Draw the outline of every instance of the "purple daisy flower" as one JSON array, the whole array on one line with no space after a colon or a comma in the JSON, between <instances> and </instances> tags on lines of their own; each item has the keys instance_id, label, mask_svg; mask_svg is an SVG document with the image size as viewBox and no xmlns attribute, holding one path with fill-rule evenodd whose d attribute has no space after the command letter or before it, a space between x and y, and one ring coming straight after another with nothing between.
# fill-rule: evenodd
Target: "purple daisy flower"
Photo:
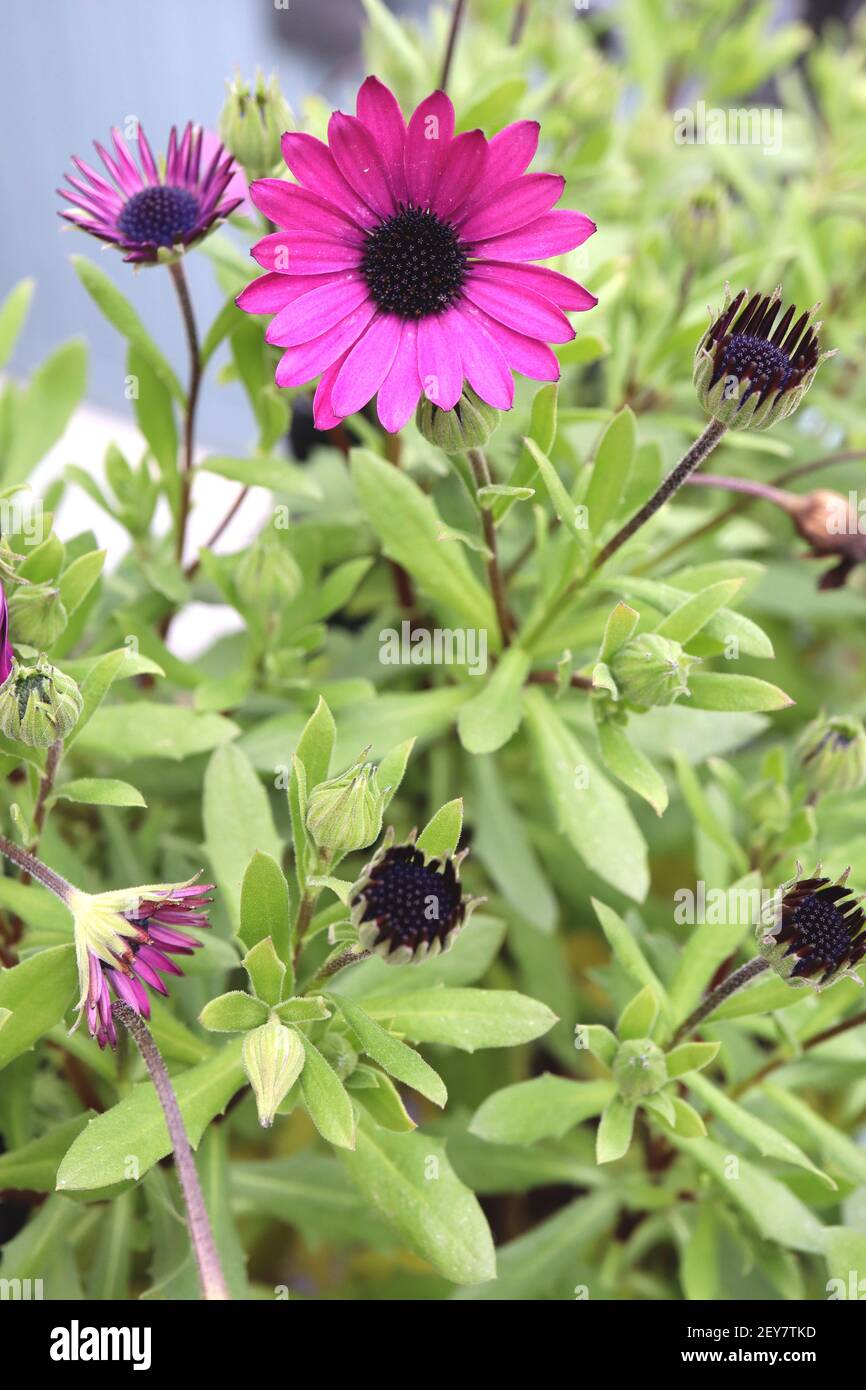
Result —
<instances>
[{"instance_id":1,"label":"purple daisy flower","mask_svg":"<svg viewBox=\"0 0 866 1390\"><path fill-rule=\"evenodd\" d=\"M206 132L189 122L179 140L176 127L172 127L162 173L141 126L138 131L139 164L133 159L117 127L112 129L113 155L98 142L93 142L113 183L74 155L72 160L82 177L65 175L73 191L58 189L59 194L74 205L74 210L64 210L59 214L84 231L123 250L127 263L162 263L175 259L244 201L244 189L238 187L239 169L222 144L209 139Z\"/></svg>"},{"instance_id":2,"label":"purple daisy flower","mask_svg":"<svg viewBox=\"0 0 866 1390\"><path fill-rule=\"evenodd\" d=\"M93 895L72 890L67 902L75 921L75 941L80 983L79 1018L86 1016L89 1031L102 1048L116 1045L116 1032L111 1010L111 994L122 1000L146 1019L151 1015L147 987L165 996L168 992L162 974L180 975L184 974L170 956L192 954L202 943L177 928L192 929L209 927L207 907L213 885L190 882L181 885L157 884Z\"/></svg>"},{"instance_id":3,"label":"purple daisy flower","mask_svg":"<svg viewBox=\"0 0 866 1390\"><path fill-rule=\"evenodd\" d=\"M4 587L0 582L0 685L4 684L11 673L14 659L12 646L9 636L9 627L8 606Z\"/></svg>"},{"instance_id":4,"label":"purple daisy flower","mask_svg":"<svg viewBox=\"0 0 866 1390\"><path fill-rule=\"evenodd\" d=\"M275 375L279 387L295 387L321 376L314 403L315 427L329 430L378 395L378 416L386 431L399 431L413 412L422 392L440 409L451 410L459 400L465 379L483 401L500 410L512 407L515 371L538 380L557 380L560 366L548 344L572 340L575 332L564 311L593 308L597 299L571 278L530 263L573 250L597 230L591 219L579 212L555 209L565 181L552 173L525 173L538 145L539 124L524 120L508 126L488 141L479 129L455 135L455 111L446 93L436 90L420 104L406 124L394 94L375 77L368 77L358 92L356 117L337 112L330 119L327 145L305 133L287 132L282 139L283 158L298 183L264 178L251 184L250 194L258 209L281 229L263 238L251 252L267 273L249 285L236 301L246 312L275 314L265 334L268 341L285 349Z\"/></svg>"}]
</instances>

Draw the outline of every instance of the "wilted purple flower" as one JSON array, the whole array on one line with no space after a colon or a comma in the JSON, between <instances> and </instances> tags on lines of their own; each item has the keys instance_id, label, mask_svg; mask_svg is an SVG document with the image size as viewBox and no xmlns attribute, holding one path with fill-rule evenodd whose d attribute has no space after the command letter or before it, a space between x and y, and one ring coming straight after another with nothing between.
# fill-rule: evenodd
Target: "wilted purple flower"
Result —
<instances>
[{"instance_id":1,"label":"wilted purple flower","mask_svg":"<svg viewBox=\"0 0 866 1390\"><path fill-rule=\"evenodd\" d=\"M73 889L67 900L75 922L75 941L80 984L79 1019L85 1014L89 1031L102 1048L116 1045L116 1033L111 1011L111 992L145 1018L151 1014L146 986L165 996L168 992L161 974L183 975L171 956L192 954L202 943L176 928L208 928L207 906L212 885L192 881L178 885L166 884L148 885L93 895Z\"/></svg>"},{"instance_id":2,"label":"wilted purple flower","mask_svg":"<svg viewBox=\"0 0 866 1390\"><path fill-rule=\"evenodd\" d=\"M98 142L93 142L113 183L74 155L73 161L82 178L66 175L72 190L58 189L59 194L75 206L59 214L78 227L124 251L127 262L152 263L171 261L209 232L217 221L228 216L244 199L237 186L229 187L240 171L224 147L190 122L178 140L177 129L172 126L162 174L142 128L138 127L139 168L117 128L112 128L113 155Z\"/></svg>"}]
</instances>

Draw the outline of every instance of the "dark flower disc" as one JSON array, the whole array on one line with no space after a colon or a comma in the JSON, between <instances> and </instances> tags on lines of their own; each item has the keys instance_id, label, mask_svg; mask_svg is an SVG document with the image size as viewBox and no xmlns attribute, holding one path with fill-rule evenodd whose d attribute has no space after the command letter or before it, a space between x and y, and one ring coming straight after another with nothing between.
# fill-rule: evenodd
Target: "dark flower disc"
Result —
<instances>
[{"instance_id":1,"label":"dark flower disc","mask_svg":"<svg viewBox=\"0 0 866 1390\"><path fill-rule=\"evenodd\" d=\"M465 278L467 259L454 229L431 211L410 207L403 208L368 234L361 266L372 296L379 308L407 319L415 319L442 312L457 301Z\"/></svg>"},{"instance_id":2,"label":"dark flower disc","mask_svg":"<svg viewBox=\"0 0 866 1390\"><path fill-rule=\"evenodd\" d=\"M711 387L725 376L749 383L742 395L741 405L756 391L763 400L772 393L780 395L795 388L818 361L818 341L816 332L809 325L810 313L805 313L791 326L796 310L791 304L776 324L782 301L776 296L755 294L743 307L745 293L741 291L709 330L705 343L706 350L715 353Z\"/></svg>"},{"instance_id":3,"label":"dark flower disc","mask_svg":"<svg viewBox=\"0 0 866 1390\"><path fill-rule=\"evenodd\" d=\"M799 958L791 974L795 976L829 975L839 968L855 964L866 952L866 936L859 934L864 924L863 910L856 906L847 888L826 878L818 879L801 880L785 896L782 903L782 924L778 939L789 943L786 955L796 954Z\"/></svg>"},{"instance_id":4,"label":"dark flower disc","mask_svg":"<svg viewBox=\"0 0 866 1390\"><path fill-rule=\"evenodd\" d=\"M412 845L391 847L370 872L369 878L353 900L353 906L364 903L361 923L375 922L378 929L377 944L387 941L392 950L404 945L415 951L420 945L438 940L443 945L449 932L463 921L465 906L453 862L450 858L444 861L432 860L425 864L423 853Z\"/></svg>"},{"instance_id":5,"label":"dark flower disc","mask_svg":"<svg viewBox=\"0 0 866 1390\"><path fill-rule=\"evenodd\" d=\"M118 228L127 240L167 247L172 246L195 228L199 213L199 201L188 189L167 185L152 185L134 194L124 205L117 219Z\"/></svg>"}]
</instances>

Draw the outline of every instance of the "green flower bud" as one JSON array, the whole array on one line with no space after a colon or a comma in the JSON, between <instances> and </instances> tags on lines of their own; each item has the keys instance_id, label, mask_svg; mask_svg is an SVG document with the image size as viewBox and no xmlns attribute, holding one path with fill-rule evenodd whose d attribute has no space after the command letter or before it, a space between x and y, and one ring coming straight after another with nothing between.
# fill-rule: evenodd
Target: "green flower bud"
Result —
<instances>
[{"instance_id":1,"label":"green flower bud","mask_svg":"<svg viewBox=\"0 0 866 1390\"><path fill-rule=\"evenodd\" d=\"M281 137L292 125L291 109L282 94L275 74L266 82L261 71L257 70L252 87L238 74L227 85L228 95L218 122L219 134L225 146L242 166L250 180L261 178L271 173L279 163L281 154Z\"/></svg>"},{"instance_id":2,"label":"green flower bud","mask_svg":"<svg viewBox=\"0 0 866 1390\"><path fill-rule=\"evenodd\" d=\"M667 1067L664 1055L660 1048L650 1039L637 1039L621 1043L614 1059L612 1071L618 1090L624 1099L633 1101L660 1090L668 1081Z\"/></svg>"},{"instance_id":3,"label":"green flower bud","mask_svg":"<svg viewBox=\"0 0 866 1390\"><path fill-rule=\"evenodd\" d=\"M725 258L728 236L729 200L724 188L717 184L711 183L692 191L676 208L672 220L672 231L681 253L693 267L702 268Z\"/></svg>"},{"instance_id":4,"label":"green flower bud","mask_svg":"<svg viewBox=\"0 0 866 1390\"><path fill-rule=\"evenodd\" d=\"M866 782L866 731L861 721L855 718L841 716L828 718L823 714L807 726L797 743L796 751L801 769L805 776L809 789L816 792L846 792L856 790Z\"/></svg>"},{"instance_id":5,"label":"green flower bud","mask_svg":"<svg viewBox=\"0 0 866 1390\"><path fill-rule=\"evenodd\" d=\"M46 664L30 667L22 666L16 661L7 680L0 689L0 729L8 737L34 747L47 747L67 734L77 722L83 706L81 693L75 681L53 666Z\"/></svg>"},{"instance_id":6,"label":"green flower bud","mask_svg":"<svg viewBox=\"0 0 866 1390\"><path fill-rule=\"evenodd\" d=\"M708 414L730 429L765 429L794 412L812 383L822 361L836 352L819 352L817 332L821 324L808 322L818 305L797 318L794 304L780 317L781 287L770 295L749 297L745 289L732 299L728 288L723 309L699 341L694 360L694 382L700 403Z\"/></svg>"},{"instance_id":7,"label":"green flower bud","mask_svg":"<svg viewBox=\"0 0 866 1390\"><path fill-rule=\"evenodd\" d=\"M241 601L249 607L270 609L291 601L299 592L304 582L300 569L289 549L280 543L272 531L266 531L246 550L239 560L235 573L235 584Z\"/></svg>"},{"instance_id":8,"label":"green flower bud","mask_svg":"<svg viewBox=\"0 0 866 1390\"><path fill-rule=\"evenodd\" d=\"M57 589L48 584L31 584L18 587L9 599L10 624L16 640L41 650L50 648L67 627L67 614Z\"/></svg>"},{"instance_id":9,"label":"green flower bud","mask_svg":"<svg viewBox=\"0 0 866 1390\"><path fill-rule=\"evenodd\" d=\"M664 706L674 703L678 696L689 693L687 681L690 670L700 659L687 654L679 643L654 633L645 633L628 640L611 659L610 667L615 682L623 699L636 706Z\"/></svg>"},{"instance_id":10,"label":"green flower bud","mask_svg":"<svg viewBox=\"0 0 866 1390\"><path fill-rule=\"evenodd\" d=\"M272 1014L268 1022L245 1034L242 1049L243 1063L247 1077L255 1095L260 1123L264 1127L270 1127L279 1106L302 1071L305 1058L304 1047L296 1032L284 1025Z\"/></svg>"},{"instance_id":11,"label":"green flower bud","mask_svg":"<svg viewBox=\"0 0 866 1390\"><path fill-rule=\"evenodd\" d=\"M481 400L471 387L466 385L458 403L450 410L445 410L434 404L426 395L422 395L416 413L416 425L426 440L442 449L446 453L460 453L472 448L481 448L486 444L499 423L499 412Z\"/></svg>"},{"instance_id":12,"label":"green flower bud","mask_svg":"<svg viewBox=\"0 0 866 1390\"><path fill-rule=\"evenodd\" d=\"M343 854L368 846L376 840L381 832L385 797L378 785L377 772L372 765L364 761L366 750L355 764L341 775L317 785L309 795L306 820L307 828L318 848L329 852Z\"/></svg>"}]
</instances>

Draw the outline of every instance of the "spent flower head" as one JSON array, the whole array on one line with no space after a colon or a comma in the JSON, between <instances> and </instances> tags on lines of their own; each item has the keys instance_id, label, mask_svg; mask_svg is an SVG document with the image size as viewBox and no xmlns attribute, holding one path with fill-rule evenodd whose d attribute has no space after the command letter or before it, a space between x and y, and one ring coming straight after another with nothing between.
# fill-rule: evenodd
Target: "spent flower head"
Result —
<instances>
[{"instance_id":1,"label":"spent flower head","mask_svg":"<svg viewBox=\"0 0 866 1390\"><path fill-rule=\"evenodd\" d=\"M212 886L191 879L183 883L150 884L91 895L73 887L65 899L73 918L80 991L76 1027L85 1016L89 1031L102 1048L116 1045L116 1033L111 1011L112 994L147 1019L151 1013L147 987L165 996L168 992L162 975L183 975L171 956L192 954L202 943L178 928L193 929L209 927L207 912Z\"/></svg>"},{"instance_id":2,"label":"spent flower head","mask_svg":"<svg viewBox=\"0 0 866 1390\"><path fill-rule=\"evenodd\" d=\"M711 314L711 323L697 346L694 363L694 381L703 409L729 429L765 429L794 412L811 385L822 361L836 351L819 352L818 331L822 324L810 322L817 306L795 318L797 311L792 303L779 318L782 302L780 286L769 295L754 294L750 299L745 289L732 298L727 286L725 304L718 317Z\"/></svg>"},{"instance_id":3,"label":"spent flower head","mask_svg":"<svg viewBox=\"0 0 866 1390\"><path fill-rule=\"evenodd\" d=\"M759 952L777 974L793 986L808 986L818 992L845 976L864 983L854 968L866 951L866 936L861 899L852 897L847 885L850 866L835 880L822 876L820 862L811 878L802 878L803 867L798 862L796 876L775 892L772 903L764 909L758 925Z\"/></svg>"},{"instance_id":4,"label":"spent flower head","mask_svg":"<svg viewBox=\"0 0 866 1390\"><path fill-rule=\"evenodd\" d=\"M460 867L467 851L439 858L426 856L416 845L414 832L404 844L394 845L394 830L389 828L381 846L348 895L353 920L362 946L393 964L419 962L449 950L473 910L483 900L463 895L460 882Z\"/></svg>"}]
</instances>

